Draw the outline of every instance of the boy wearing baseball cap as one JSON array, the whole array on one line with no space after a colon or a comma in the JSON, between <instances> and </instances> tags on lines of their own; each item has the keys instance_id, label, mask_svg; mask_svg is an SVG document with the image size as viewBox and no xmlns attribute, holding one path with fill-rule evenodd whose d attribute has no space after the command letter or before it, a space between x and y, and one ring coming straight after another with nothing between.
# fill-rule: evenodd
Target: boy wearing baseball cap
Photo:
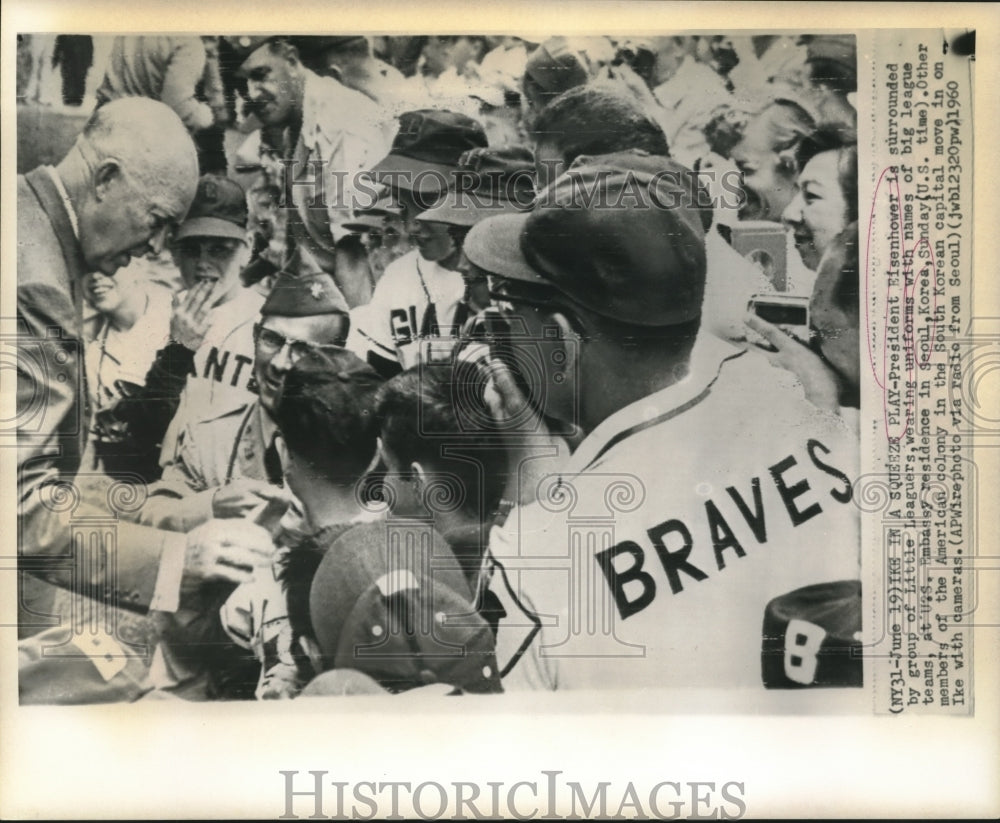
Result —
<instances>
[{"instance_id":1,"label":"boy wearing baseball cap","mask_svg":"<svg viewBox=\"0 0 1000 823\"><path fill-rule=\"evenodd\" d=\"M705 281L704 235L701 220L688 205L690 192L667 177L636 169L635 159L626 154L581 159L539 196L540 205L528 215L490 218L472 229L465 244L468 258L491 275L492 294L500 310L521 323L525 333L512 338L517 372L537 371L545 376L533 382L535 417L517 420L509 412L525 406L510 368L494 363L493 392L496 414L507 417L526 445L553 442L544 418L563 425L572 452L562 464L537 472L554 475L541 485L522 474L517 507L492 538L484 576L508 616L500 622L497 653L506 688L762 687L761 625L769 600L805 585L859 577L858 511L850 504L852 479L858 475L857 445L837 419L819 416L800 391L757 353L738 349L699 330ZM592 202L581 202L580 190L597 194Z\"/></svg>"},{"instance_id":2,"label":"boy wearing baseball cap","mask_svg":"<svg viewBox=\"0 0 1000 823\"><path fill-rule=\"evenodd\" d=\"M418 247L387 266L374 291L371 302L354 314L359 339L351 345L385 376L390 376L418 362L423 340L449 335L456 311L466 288L458 268L461 252L460 236L442 224L417 223L417 214L435 205L454 184L454 174L465 151L487 146L486 135L478 121L454 112L428 109L408 112L400 116L400 128L389 154L371 170L378 183L385 184L402 207L406 231Z\"/></svg>"},{"instance_id":3,"label":"boy wearing baseball cap","mask_svg":"<svg viewBox=\"0 0 1000 823\"><path fill-rule=\"evenodd\" d=\"M250 257L247 233L248 211L244 189L237 183L221 175L205 175L200 178L194 202L170 245L173 262L179 271L184 290L174 297L169 344L159 351L147 375L145 389L128 396L98 417L99 427L127 426L128 432L143 449L159 449L164 442L160 461L172 459L174 434L168 427L182 406L190 409L186 414L205 415L213 408L250 401L250 370L244 367L253 359L252 326L265 297L257 290L243 288L240 276Z\"/></svg>"}]
</instances>

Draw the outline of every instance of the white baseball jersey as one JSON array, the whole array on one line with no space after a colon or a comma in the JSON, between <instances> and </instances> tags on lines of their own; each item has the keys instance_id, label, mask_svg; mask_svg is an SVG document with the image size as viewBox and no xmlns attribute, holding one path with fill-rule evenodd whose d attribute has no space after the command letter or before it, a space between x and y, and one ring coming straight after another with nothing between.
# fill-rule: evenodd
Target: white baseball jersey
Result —
<instances>
[{"instance_id":1,"label":"white baseball jersey","mask_svg":"<svg viewBox=\"0 0 1000 823\"><path fill-rule=\"evenodd\" d=\"M161 464L166 464L175 458L177 438L186 425L202 420L218 412L218 408L231 408L252 403L256 396L248 389L252 378L255 349L253 337L253 325L260 320L260 310L266 297L254 288L240 289L237 297L211 310L208 333L194 355L194 373L190 375L181 394L178 409L166 432L161 453Z\"/></svg>"},{"instance_id":2,"label":"white baseball jersey","mask_svg":"<svg viewBox=\"0 0 1000 823\"><path fill-rule=\"evenodd\" d=\"M348 343L352 349L366 348L382 358L398 362L403 369L416 365L420 340L436 336L451 337L451 325L458 305L464 296L465 286L461 274L422 258L416 249L390 263L377 284L371 301L363 311L352 313L352 320L359 323L357 330L360 341ZM429 329L428 312L433 303L438 334Z\"/></svg>"},{"instance_id":3,"label":"white baseball jersey","mask_svg":"<svg viewBox=\"0 0 1000 823\"><path fill-rule=\"evenodd\" d=\"M688 378L615 412L583 441L549 490L533 504L513 511L504 526L493 531L486 571L501 608L496 650L505 688L624 688L672 686L761 687L762 620L769 600L808 584L859 578L859 516L851 500L851 481L858 476L859 444L839 419L813 408L793 380L755 351L743 351L707 335L698 341ZM808 654L788 654L788 663L808 674Z\"/></svg>"}]
</instances>

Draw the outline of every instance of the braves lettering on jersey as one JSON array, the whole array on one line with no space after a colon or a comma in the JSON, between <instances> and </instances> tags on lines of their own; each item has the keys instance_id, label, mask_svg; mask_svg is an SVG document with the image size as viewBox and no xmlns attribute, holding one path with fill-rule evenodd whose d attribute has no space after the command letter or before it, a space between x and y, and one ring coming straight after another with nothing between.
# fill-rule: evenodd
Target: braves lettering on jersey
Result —
<instances>
[{"instance_id":1,"label":"braves lettering on jersey","mask_svg":"<svg viewBox=\"0 0 1000 823\"><path fill-rule=\"evenodd\" d=\"M859 444L839 419L816 411L793 382L757 352L738 350L713 337L699 339L688 377L615 413L582 442L565 468L534 504L513 511L503 528L493 530L490 548L490 588L501 604L496 650L506 688L626 688L671 686L761 687L761 627L769 601L806 585L859 578L859 517L850 499L859 464Z\"/></svg>"},{"instance_id":2,"label":"braves lettering on jersey","mask_svg":"<svg viewBox=\"0 0 1000 823\"><path fill-rule=\"evenodd\" d=\"M357 350L365 348L383 359L398 363L403 370L416 364L420 340L438 336L450 337L456 309L464 295L465 287L461 274L422 258L416 249L389 264L376 286L371 303L352 316L358 323L358 340L348 345Z\"/></svg>"}]
</instances>

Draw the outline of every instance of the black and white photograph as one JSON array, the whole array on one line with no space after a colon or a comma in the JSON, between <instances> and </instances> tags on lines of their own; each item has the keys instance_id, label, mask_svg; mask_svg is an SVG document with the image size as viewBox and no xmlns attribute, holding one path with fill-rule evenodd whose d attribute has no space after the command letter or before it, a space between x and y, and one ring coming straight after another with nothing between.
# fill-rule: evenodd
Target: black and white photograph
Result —
<instances>
[{"instance_id":1,"label":"black and white photograph","mask_svg":"<svg viewBox=\"0 0 1000 823\"><path fill-rule=\"evenodd\" d=\"M755 808L754 781L737 771L690 772L678 752L704 716L715 732L698 740L694 764L726 744L725 723L751 722L758 742L796 718L829 730L863 719L915 726L994 717L997 613L989 466L973 451L994 436L998 325L973 277L973 138L977 28L839 29L838 24L673 26L656 3L623 4L650 12L649 26L592 12L586 26L557 14L458 19L412 14L399 25L306 21L278 10L155 24L5 26L3 352L5 507L4 717L23 734L65 722L159 779L219 769L220 797L199 807L199 776L186 797L77 808L79 817L218 816L221 799L255 787L231 816L454 819L750 817L781 812L774 790ZM436 716L456 746L485 757L500 730L556 728L570 766L503 750L503 769L431 773L411 721L434 733ZM646 718L660 725L673 770L614 768L593 741L621 747ZM390 727L423 778L399 782L378 755L393 750ZM829 808L800 799L785 813L893 815L860 801ZM568 711L587 718L589 759L558 725ZM20 795L13 815L70 814L61 798L33 806ZM134 741L132 756L101 736L107 722ZM996 783L982 786L967 815L997 803ZM240 731L204 749L216 721Z\"/></svg>"}]
</instances>

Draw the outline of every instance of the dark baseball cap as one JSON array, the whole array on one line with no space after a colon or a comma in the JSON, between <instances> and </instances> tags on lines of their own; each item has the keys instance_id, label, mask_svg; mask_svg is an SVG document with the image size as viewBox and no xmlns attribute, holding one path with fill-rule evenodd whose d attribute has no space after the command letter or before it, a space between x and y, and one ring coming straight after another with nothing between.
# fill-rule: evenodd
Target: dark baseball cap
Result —
<instances>
[{"instance_id":1,"label":"dark baseball cap","mask_svg":"<svg viewBox=\"0 0 1000 823\"><path fill-rule=\"evenodd\" d=\"M423 192L443 191L450 185L452 170L458 166L460 158L467 151L488 145L486 134L481 124L466 115L445 110L424 109L402 113L399 119L399 128L389 154L370 171L377 180L387 172L405 172L403 177L394 176L391 180L397 185L408 190Z\"/></svg>"},{"instance_id":2,"label":"dark baseball cap","mask_svg":"<svg viewBox=\"0 0 1000 823\"><path fill-rule=\"evenodd\" d=\"M633 168L620 154L582 159L539 195L537 207L529 214L491 217L473 227L466 238L463 251L474 265L497 276L552 287L591 312L626 324L649 327L670 326L699 318L705 287L706 264L703 223L699 214L690 205L691 190L668 174Z\"/></svg>"},{"instance_id":3,"label":"dark baseball cap","mask_svg":"<svg viewBox=\"0 0 1000 823\"><path fill-rule=\"evenodd\" d=\"M842 580L807 586L772 599L765 608L762 629L762 677L765 688L801 688L805 686L834 687L861 687L863 683L863 660L861 638L863 607L861 582L856 580ZM816 628L821 636L818 646L805 653L806 637L793 627L804 622ZM795 656L796 647L804 653Z\"/></svg>"},{"instance_id":4,"label":"dark baseball cap","mask_svg":"<svg viewBox=\"0 0 1000 823\"><path fill-rule=\"evenodd\" d=\"M175 236L177 240L189 237L217 237L238 239L246 241L246 231L248 219L248 209L245 191L238 183L222 175L206 174L199 179L195 198L185 220L179 228Z\"/></svg>"},{"instance_id":5,"label":"dark baseball cap","mask_svg":"<svg viewBox=\"0 0 1000 823\"><path fill-rule=\"evenodd\" d=\"M471 588L445 540L424 522L395 520L362 524L341 535L328 550L315 575L310 592L310 614L316 640L327 668L356 670L373 678L382 686L395 692L433 683L446 683L470 692L500 692L500 678L494 652L492 631L473 606ZM391 552L390 545L413 546L415 551Z\"/></svg>"},{"instance_id":6,"label":"dark baseball cap","mask_svg":"<svg viewBox=\"0 0 1000 823\"><path fill-rule=\"evenodd\" d=\"M525 146L512 145L499 148L478 148L465 152L460 159L458 168L453 174L455 184L440 203L417 216L418 220L470 227L487 217L507 213L518 213L530 210L534 202L534 179L535 173L533 152Z\"/></svg>"}]
</instances>

